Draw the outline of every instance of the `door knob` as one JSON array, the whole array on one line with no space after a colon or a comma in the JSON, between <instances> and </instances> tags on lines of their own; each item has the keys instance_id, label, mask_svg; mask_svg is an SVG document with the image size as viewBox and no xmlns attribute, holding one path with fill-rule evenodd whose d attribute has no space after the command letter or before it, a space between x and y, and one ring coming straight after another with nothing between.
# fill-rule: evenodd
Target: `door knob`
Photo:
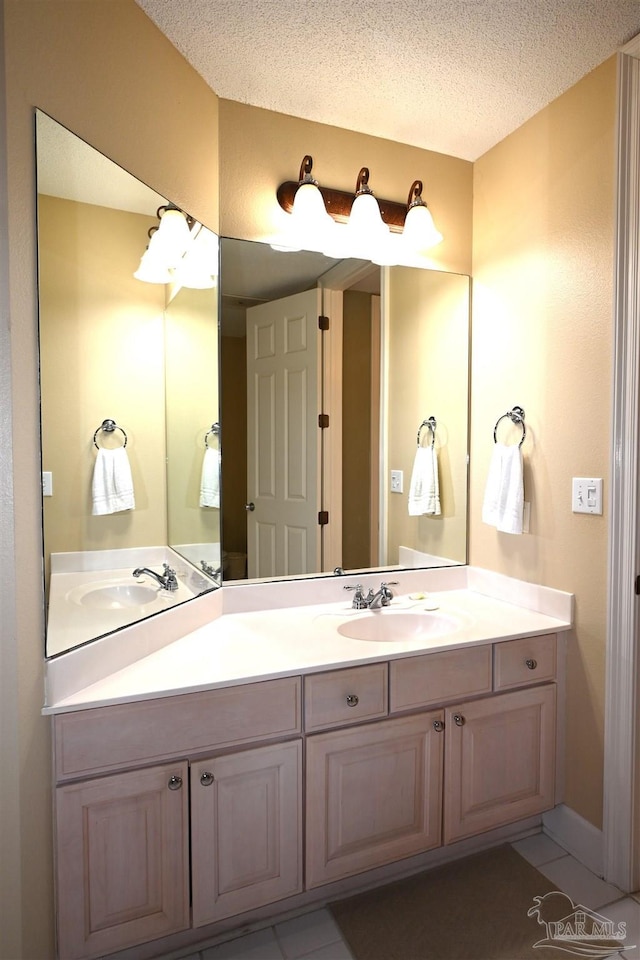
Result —
<instances>
[{"instance_id":1,"label":"door knob","mask_svg":"<svg viewBox=\"0 0 640 960\"><path fill-rule=\"evenodd\" d=\"M250 512L253 512L255 509L255 504L252 502L248 502L250 503L245 504L245 509Z\"/></svg>"}]
</instances>

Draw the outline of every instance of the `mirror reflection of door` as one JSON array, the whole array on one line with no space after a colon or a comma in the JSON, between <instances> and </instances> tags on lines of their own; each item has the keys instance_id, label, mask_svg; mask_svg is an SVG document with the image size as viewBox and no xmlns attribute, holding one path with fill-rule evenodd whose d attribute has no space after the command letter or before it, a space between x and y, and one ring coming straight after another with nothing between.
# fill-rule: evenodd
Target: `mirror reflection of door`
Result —
<instances>
[{"instance_id":1,"label":"mirror reflection of door","mask_svg":"<svg viewBox=\"0 0 640 960\"><path fill-rule=\"evenodd\" d=\"M247 511L248 577L253 578L288 576L317 572L321 567L318 515L321 508L319 479L320 453L318 414L320 407L320 363L318 318L321 312L320 290L312 290L250 308L247 312L247 387L248 405L247 454Z\"/></svg>"}]
</instances>

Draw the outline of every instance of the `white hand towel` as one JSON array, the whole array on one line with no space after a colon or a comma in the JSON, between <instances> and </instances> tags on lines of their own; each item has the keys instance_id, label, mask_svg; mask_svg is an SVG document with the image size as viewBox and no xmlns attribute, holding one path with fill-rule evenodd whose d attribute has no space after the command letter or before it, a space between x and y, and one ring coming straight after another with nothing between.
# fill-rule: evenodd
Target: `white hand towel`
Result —
<instances>
[{"instance_id":1,"label":"white hand towel","mask_svg":"<svg viewBox=\"0 0 640 960\"><path fill-rule=\"evenodd\" d=\"M431 515L435 516L440 515L441 511L439 492L438 464L437 450L431 445L426 447L418 446L416 451L412 473L408 503L409 516Z\"/></svg>"},{"instance_id":2,"label":"white hand towel","mask_svg":"<svg viewBox=\"0 0 640 960\"><path fill-rule=\"evenodd\" d=\"M482 511L482 521L496 527L498 531L513 534L523 534L523 524L524 491L523 486L523 464L521 451L518 445L506 445L495 443L489 469Z\"/></svg>"},{"instance_id":3,"label":"white hand towel","mask_svg":"<svg viewBox=\"0 0 640 960\"><path fill-rule=\"evenodd\" d=\"M134 509L135 505L132 475L127 452L123 446L113 449L99 448L95 462L92 485L93 515L104 515Z\"/></svg>"},{"instance_id":4,"label":"white hand towel","mask_svg":"<svg viewBox=\"0 0 640 960\"><path fill-rule=\"evenodd\" d=\"M207 447L203 460L202 468L200 498L200 507L220 507L220 457L219 450Z\"/></svg>"}]
</instances>

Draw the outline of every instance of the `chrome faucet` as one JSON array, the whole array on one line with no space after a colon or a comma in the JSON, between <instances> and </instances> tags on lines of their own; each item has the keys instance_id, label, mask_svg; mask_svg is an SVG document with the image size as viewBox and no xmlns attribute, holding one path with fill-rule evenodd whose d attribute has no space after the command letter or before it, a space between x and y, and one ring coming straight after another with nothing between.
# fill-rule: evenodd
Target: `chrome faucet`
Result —
<instances>
[{"instance_id":1,"label":"chrome faucet","mask_svg":"<svg viewBox=\"0 0 640 960\"><path fill-rule=\"evenodd\" d=\"M350 585L345 585L344 590L355 590L352 606L355 609L375 609L389 606L394 595L390 588L393 585L397 585L398 581L391 581L389 582L382 582L379 590L375 594L371 587L368 593L365 597L362 585L358 584L354 586Z\"/></svg>"},{"instance_id":2,"label":"chrome faucet","mask_svg":"<svg viewBox=\"0 0 640 960\"><path fill-rule=\"evenodd\" d=\"M214 578L220 575L222 571L222 566L215 568L206 561L202 559L200 562L203 572L210 577Z\"/></svg>"},{"instance_id":3,"label":"chrome faucet","mask_svg":"<svg viewBox=\"0 0 640 960\"><path fill-rule=\"evenodd\" d=\"M161 588L170 591L176 591L179 586L175 570L171 569L167 563L163 563L164 573L165 574L161 575L146 567L133 569L133 577L139 577L144 574L151 576L159 584Z\"/></svg>"}]
</instances>

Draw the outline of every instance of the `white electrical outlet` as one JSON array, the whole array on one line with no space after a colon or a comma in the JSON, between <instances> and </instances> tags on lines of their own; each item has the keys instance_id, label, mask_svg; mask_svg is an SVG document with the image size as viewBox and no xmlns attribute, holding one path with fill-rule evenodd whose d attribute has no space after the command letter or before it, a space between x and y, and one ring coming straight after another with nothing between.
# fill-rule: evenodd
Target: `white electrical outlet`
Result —
<instances>
[{"instance_id":1,"label":"white electrical outlet","mask_svg":"<svg viewBox=\"0 0 640 960\"><path fill-rule=\"evenodd\" d=\"M390 488L391 492L398 493L403 493L403 470L391 470L391 483Z\"/></svg>"},{"instance_id":2,"label":"white electrical outlet","mask_svg":"<svg viewBox=\"0 0 640 960\"><path fill-rule=\"evenodd\" d=\"M52 471L42 471L42 492L43 496L53 496L53 488Z\"/></svg>"},{"instance_id":3,"label":"white electrical outlet","mask_svg":"<svg viewBox=\"0 0 640 960\"><path fill-rule=\"evenodd\" d=\"M585 513L589 514L602 515L603 511L602 490L602 478L572 478L572 511L575 513Z\"/></svg>"}]
</instances>

